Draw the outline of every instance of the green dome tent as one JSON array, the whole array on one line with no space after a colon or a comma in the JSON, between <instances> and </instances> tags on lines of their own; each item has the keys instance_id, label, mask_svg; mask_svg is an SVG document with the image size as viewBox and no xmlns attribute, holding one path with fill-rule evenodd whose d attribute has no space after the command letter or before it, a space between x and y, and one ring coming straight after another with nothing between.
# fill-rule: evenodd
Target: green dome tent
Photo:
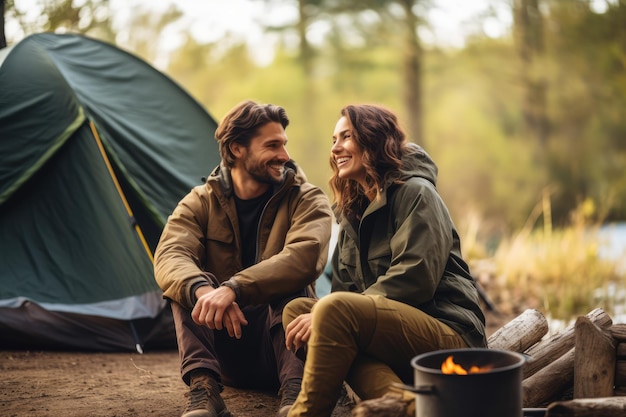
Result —
<instances>
[{"instance_id":1,"label":"green dome tent","mask_svg":"<svg viewBox=\"0 0 626 417\"><path fill-rule=\"evenodd\" d=\"M153 277L152 255L167 217L181 198L219 162L219 152L214 138L216 122L198 103L169 78L139 59L108 44L78 35L35 34L11 47L0 50L0 335L0 349L71 349L109 351L175 347L175 336L170 311Z\"/></svg>"}]
</instances>

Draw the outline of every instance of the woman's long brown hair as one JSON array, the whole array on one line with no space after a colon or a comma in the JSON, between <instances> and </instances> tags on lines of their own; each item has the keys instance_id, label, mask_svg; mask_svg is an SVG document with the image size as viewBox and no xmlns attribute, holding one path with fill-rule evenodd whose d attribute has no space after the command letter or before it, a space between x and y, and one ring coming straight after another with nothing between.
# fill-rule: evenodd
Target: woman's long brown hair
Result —
<instances>
[{"instance_id":1,"label":"woman's long brown hair","mask_svg":"<svg viewBox=\"0 0 626 417\"><path fill-rule=\"evenodd\" d=\"M331 154L330 161L333 174L329 181L338 210L350 220L354 220L369 201L368 196L376 196L386 182L398 182L401 174L402 158L406 143L406 137L399 125L397 118L392 111L376 105L348 105L341 110L341 115L348 119L352 132L352 138L362 150L362 160L366 173L366 190L357 181L338 178L338 167Z\"/></svg>"}]
</instances>

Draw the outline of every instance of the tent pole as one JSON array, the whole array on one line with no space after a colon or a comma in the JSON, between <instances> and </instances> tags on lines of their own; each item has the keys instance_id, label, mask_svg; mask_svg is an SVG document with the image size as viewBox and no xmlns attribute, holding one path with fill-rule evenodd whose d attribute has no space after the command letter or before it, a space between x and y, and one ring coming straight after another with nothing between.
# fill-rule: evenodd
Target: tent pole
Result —
<instances>
[{"instance_id":1,"label":"tent pole","mask_svg":"<svg viewBox=\"0 0 626 417\"><path fill-rule=\"evenodd\" d=\"M143 354L144 352L138 335L136 329L132 320L129 320L129 325L134 338L136 351L140 354Z\"/></svg>"},{"instance_id":2,"label":"tent pole","mask_svg":"<svg viewBox=\"0 0 626 417\"><path fill-rule=\"evenodd\" d=\"M134 215L130 206L125 196L108 158L98 133L93 122L90 119L89 124L107 168L129 216L134 220ZM152 252L139 226L136 221L133 221L135 229L152 263L154 261Z\"/></svg>"}]
</instances>

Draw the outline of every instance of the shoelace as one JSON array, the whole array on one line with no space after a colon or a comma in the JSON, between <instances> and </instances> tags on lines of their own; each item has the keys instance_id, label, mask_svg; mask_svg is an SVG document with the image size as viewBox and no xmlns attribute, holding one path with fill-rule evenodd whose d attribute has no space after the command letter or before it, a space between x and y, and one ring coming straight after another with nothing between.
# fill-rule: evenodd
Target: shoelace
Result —
<instances>
[{"instance_id":1,"label":"shoelace","mask_svg":"<svg viewBox=\"0 0 626 417\"><path fill-rule=\"evenodd\" d=\"M300 384L293 382L287 382L284 387L282 387L280 391L281 399L279 408L282 408L284 406L291 405L295 402L300 390Z\"/></svg>"},{"instance_id":2,"label":"shoelace","mask_svg":"<svg viewBox=\"0 0 626 417\"><path fill-rule=\"evenodd\" d=\"M209 404L209 398L211 394L209 388L201 385L195 385L189 392L184 394L189 398L189 402L187 406L185 411L189 411L199 409L207 409Z\"/></svg>"}]
</instances>

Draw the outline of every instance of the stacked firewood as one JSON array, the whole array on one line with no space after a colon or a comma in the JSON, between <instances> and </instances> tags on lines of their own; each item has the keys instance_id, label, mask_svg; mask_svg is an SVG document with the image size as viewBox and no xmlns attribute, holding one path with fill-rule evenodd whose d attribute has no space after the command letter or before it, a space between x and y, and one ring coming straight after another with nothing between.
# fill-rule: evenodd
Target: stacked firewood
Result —
<instances>
[{"instance_id":1,"label":"stacked firewood","mask_svg":"<svg viewBox=\"0 0 626 417\"><path fill-rule=\"evenodd\" d=\"M614 385L614 395L619 396L626 396L626 324L616 324L611 327L611 334L616 342L616 363Z\"/></svg>"},{"instance_id":2,"label":"stacked firewood","mask_svg":"<svg viewBox=\"0 0 626 417\"><path fill-rule=\"evenodd\" d=\"M560 332L548 336L548 324L546 319L538 310L528 309L492 334L488 340L489 348L514 351L526 355L527 360L523 367L522 395L524 408L545 408L545 417L626 417L626 324L613 324L611 317L603 309L595 309ZM359 417L390 417L396 414L384 414L376 404L377 399L357 404L355 411Z\"/></svg>"}]
</instances>

